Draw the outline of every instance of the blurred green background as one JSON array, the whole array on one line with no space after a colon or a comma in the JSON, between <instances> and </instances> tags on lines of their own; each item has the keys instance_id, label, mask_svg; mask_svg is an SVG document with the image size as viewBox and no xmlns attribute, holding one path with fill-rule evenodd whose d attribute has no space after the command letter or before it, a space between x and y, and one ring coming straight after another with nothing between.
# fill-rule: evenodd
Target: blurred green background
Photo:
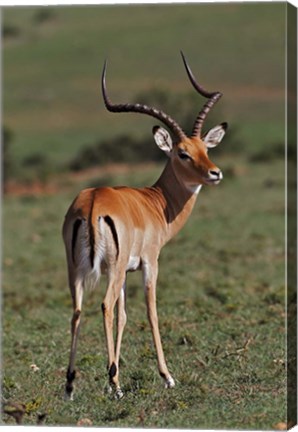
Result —
<instances>
[{"instance_id":1,"label":"blurred green background","mask_svg":"<svg viewBox=\"0 0 298 432\"><path fill-rule=\"evenodd\" d=\"M2 9L3 107L3 153L5 192L3 203L3 403L23 403L21 417L24 424L34 424L42 419L48 424L76 424L86 418L95 426L165 427L227 429L261 429L284 428L287 422L285 360L285 250L284 246L285 184L285 79L286 3L281 3L197 4L128 6L9 8ZM86 294L77 366L79 371L74 403L70 404L62 400L70 337L71 301L67 286L64 250L60 233L64 215L72 199L84 187L107 184L148 185L156 180L166 159L155 146L151 133L155 119L135 114L112 114L105 110L100 89L101 72L104 60L108 58L107 85L112 102L145 102L167 111L188 133L203 102L190 86L180 56L180 48L184 52L194 73L206 89L223 91L224 96L207 119L206 128L227 120L229 128L223 143L209 155L223 171L224 181L216 188L203 188L196 207L187 225L161 254L158 290L158 304L161 332L170 369L177 382L176 388L166 393L157 373L139 274L130 275L128 289L128 323L123 342L121 372L125 398L117 403L104 390L106 382L106 355L100 309L104 288ZM3 414L3 422L14 423L13 415Z\"/></svg>"},{"instance_id":2,"label":"blurred green background","mask_svg":"<svg viewBox=\"0 0 298 432\"><path fill-rule=\"evenodd\" d=\"M285 33L285 4L219 4L77 7L5 9L3 16L3 92L4 124L12 133L11 157L15 175L23 179L32 177L32 168L44 175L50 170L65 170L81 149L101 145L108 140L103 152L98 152L98 163L105 162L110 149L114 161L133 158L127 144L108 145L116 138L126 136L143 140L135 156L139 159L145 158L153 120L144 116L128 115L114 115L105 111L100 90L100 78L104 59L109 58L107 84L112 101L141 101L158 104L187 129L196 116L202 102L191 87L184 70L179 51L183 50L196 76L207 89L223 91L224 96L207 126L217 121L228 121L232 125L230 139L225 145L225 153L230 150L249 153L266 149L283 142L284 133ZM153 148L147 158L157 157L158 151ZM229 142L237 139L236 149L229 147Z\"/></svg>"}]
</instances>

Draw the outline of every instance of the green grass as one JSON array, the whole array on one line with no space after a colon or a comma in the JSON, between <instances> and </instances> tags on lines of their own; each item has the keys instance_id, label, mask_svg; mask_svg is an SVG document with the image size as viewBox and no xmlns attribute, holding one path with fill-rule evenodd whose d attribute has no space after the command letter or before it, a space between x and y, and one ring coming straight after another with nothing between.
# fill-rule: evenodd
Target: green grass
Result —
<instances>
[{"instance_id":1,"label":"green grass","mask_svg":"<svg viewBox=\"0 0 298 432\"><path fill-rule=\"evenodd\" d=\"M47 412L46 425L75 424L82 418L89 418L95 426L266 429L286 419L285 395L286 389L284 362L285 355L284 312L284 170L282 161L273 160L268 164L248 164L242 157L234 160L237 173L229 176L216 188L203 187L194 211L187 225L161 252L158 288L158 304L161 332L167 359L178 386L166 392L158 374L153 346L146 316L140 273L130 274L128 280L128 323L125 331L122 350L121 375L125 397L120 401L115 401L106 392L106 354L100 305L104 294L104 280L94 292L86 292L77 360L78 376L73 403L63 401L63 392L68 356L70 333L71 301L67 286L64 252L60 231L65 211L76 192L91 181L75 184L57 195L29 197L6 197L4 202L3 299L3 395L6 400L25 403L28 410L24 417L24 424L35 424L37 413ZM143 175L136 169L135 173L115 175L112 183L138 185L153 183L161 166ZM228 172L231 161L217 157L218 165ZM13 419L4 414L4 422L13 423ZM32 363L41 369L35 372L30 369Z\"/></svg>"}]
</instances>

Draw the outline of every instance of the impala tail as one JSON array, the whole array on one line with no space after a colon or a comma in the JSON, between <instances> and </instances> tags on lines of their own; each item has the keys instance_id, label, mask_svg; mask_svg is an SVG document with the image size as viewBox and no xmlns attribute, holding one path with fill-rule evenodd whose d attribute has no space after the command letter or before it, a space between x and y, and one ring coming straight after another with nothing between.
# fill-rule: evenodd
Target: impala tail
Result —
<instances>
[{"instance_id":1,"label":"impala tail","mask_svg":"<svg viewBox=\"0 0 298 432\"><path fill-rule=\"evenodd\" d=\"M98 281L102 271L105 271L106 253L114 254L116 259L119 252L119 247L117 234L114 223L111 217L107 215L99 215L94 210L94 198L97 190L88 190L82 191L73 203L74 208L78 208L78 212L74 212L67 213L63 227L63 237L66 249L70 284L75 284L77 280L80 280L83 286L93 288ZM113 237L114 248L107 247L108 235ZM82 207L82 199L84 203Z\"/></svg>"}]
</instances>

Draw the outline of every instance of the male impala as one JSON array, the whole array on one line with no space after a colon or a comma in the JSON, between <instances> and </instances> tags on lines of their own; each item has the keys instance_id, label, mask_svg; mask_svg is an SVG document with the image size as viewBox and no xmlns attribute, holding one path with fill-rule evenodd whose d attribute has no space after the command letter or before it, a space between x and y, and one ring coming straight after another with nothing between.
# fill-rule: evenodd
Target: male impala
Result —
<instances>
[{"instance_id":1,"label":"male impala","mask_svg":"<svg viewBox=\"0 0 298 432\"><path fill-rule=\"evenodd\" d=\"M105 79L106 73L106 62L103 69L102 80L102 92L106 108L113 112L133 112L145 114L156 118L166 125L176 138L173 143L168 131L158 125L153 128L153 133L156 144L168 155L168 161L160 177L152 187L139 188L119 187L109 187L91 188L81 191L68 210L63 227L63 236L67 254L69 282L73 303L73 314L71 326L72 339L66 386L66 397L73 399L73 382L75 378L75 359L81 314L82 301L84 289L88 281L97 282L102 272L107 275L107 289L102 303L102 307L108 355L108 371L110 384L115 391L115 396L119 398L123 396L119 382L119 363L121 340L126 320L125 301L126 275L128 271L142 270L147 310L157 355L159 372L167 388L173 387L175 383L166 365L159 331L156 304L156 284L158 269L158 259L161 248L180 230L187 220L193 208L202 185L218 184L223 177L221 171L208 158L207 149L215 146L223 139L227 126L226 122L218 125L202 136L202 126L209 111L222 95L220 92L210 93L203 89L196 81L182 53L181 53L188 77L193 86L200 94L208 99L196 118L191 137L186 135L176 121L162 111L155 108L139 104L112 104L107 95ZM114 308L117 302L117 336L115 347L113 335Z\"/></svg>"}]
</instances>

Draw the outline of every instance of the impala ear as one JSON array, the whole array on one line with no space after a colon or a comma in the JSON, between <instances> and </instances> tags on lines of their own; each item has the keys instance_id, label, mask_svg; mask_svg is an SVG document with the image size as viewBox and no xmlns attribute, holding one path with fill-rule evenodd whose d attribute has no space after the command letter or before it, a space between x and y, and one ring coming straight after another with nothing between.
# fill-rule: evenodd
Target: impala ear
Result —
<instances>
[{"instance_id":1,"label":"impala ear","mask_svg":"<svg viewBox=\"0 0 298 432\"><path fill-rule=\"evenodd\" d=\"M170 152L172 151L173 145L171 137L167 130L159 126L154 126L152 131L154 136L155 141L159 148L163 151L169 156Z\"/></svg>"},{"instance_id":2,"label":"impala ear","mask_svg":"<svg viewBox=\"0 0 298 432\"><path fill-rule=\"evenodd\" d=\"M224 136L227 129L228 125L227 123L223 123L208 131L204 137L203 136L203 141L204 141L208 148L212 148L218 145L221 141Z\"/></svg>"}]
</instances>

